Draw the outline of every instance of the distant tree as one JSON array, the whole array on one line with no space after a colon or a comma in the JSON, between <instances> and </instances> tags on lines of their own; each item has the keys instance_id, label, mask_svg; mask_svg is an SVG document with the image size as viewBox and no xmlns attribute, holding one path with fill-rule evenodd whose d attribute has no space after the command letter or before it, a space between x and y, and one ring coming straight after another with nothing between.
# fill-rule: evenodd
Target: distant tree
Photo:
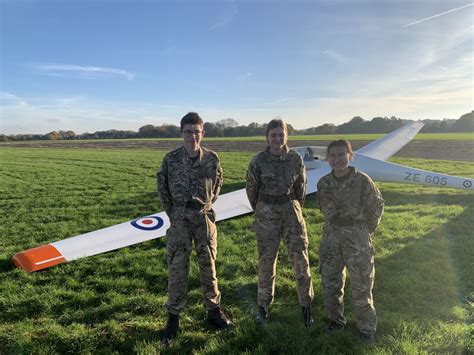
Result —
<instances>
[{"instance_id":1,"label":"distant tree","mask_svg":"<svg viewBox=\"0 0 474 355\"><path fill-rule=\"evenodd\" d=\"M266 124L261 124L254 122L253 122L248 125L249 131L249 136L257 136L264 135L265 133Z\"/></svg>"},{"instance_id":2,"label":"distant tree","mask_svg":"<svg viewBox=\"0 0 474 355\"><path fill-rule=\"evenodd\" d=\"M204 125L204 130L206 131L206 135L210 137L216 137L223 136L223 127L214 123L210 122L206 122Z\"/></svg>"},{"instance_id":3,"label":"distant tree","mask_svg":"<svg viewBox=\"0 0 474 355\"><path fill-rule=\"evenodd\" d=\"M337 127L333 124L323 124L323 125L316 128L315 133L316 134L335 134L337 130Z\"/></svg>"},{"instance_id":4,"label":"distant tree","mask_svg":"<svg viewBox=\"0 0 474 355\"><path fill-rule=\"evenodd\" d=\"M6 135L2 134L0 134L0 142L4 142L9 141L8 137Z\"/></svg>"},{"instance_id":5,"label":"distant tree","mask_svg":"<svg viewBox=\"0 0 474 355\"><path fill-rule=\"evenodd\" d=\"M338 133L362 133L364 129L364 125L365 121L359 116L354 116L349 122L339 125L336 131Z\"/></svg>"},{"instance_id":6,"label":"distant tree","mask_svg":"<svg viewBox=\"0 0 474 355\"><path fill-rule=\"evenodd\" d=\"M467 113L461 116L452 126L450 130L453 132L474 132L474 111L469 112L471 113Z\"/></svg>"},{"instance_id":7,"label":"distant tree","mask_svg":"<svg viewBox=\"0 0 474 355\"><path fill-rule=\"evenodd\" d=\"M295 129L294 128L291 124L287 124L288 134L289 135L293 135L295 133Z\"/></svg>"},{"instance_id":8,"label":"distant tree","mask_svg":"<svg viewBox=\"0 0 474 355\"><path fill-rule=\"evenodd\" d=\"M45 139L50 140L60 140L61 138L60 134L56 131L51 131L53 132L48 133L45 135Z\"/></svg>"},{"instance_id":9,"label":"distant tree","mask_svg":"<svg viewBox=\"0 0 474 355\"><path fill-rule=\"evenodd\" d=\"M216 125L220 125L224 128L229 128L229 127L233 128L234 127L238 127L239 125L239 124L235 119L231 118L228 118L215 122Z\"/></svg>"},{"instance_id":10,"label":"distant tree","mask_svg":"<svg viewBox=\"0 0 474 355\"><path fill-rule=\"evenodd\" d=\"M158 137L158 132L155 126L151 125L147 125L140 127L138 131L138 136L142 138L145 138Z\"/></svg>"},{"instance_id":11,"label":"distant tree","mask_svg":"<svg viewBox=\"0 0 474 355\"><path fill-rule=\"evenodd\" d=\"M75 132L68 130L70 131L60 131L58 132L61 138L62 139L66 140L75 139L76 135Z\"/></svg>"}]
</instances>

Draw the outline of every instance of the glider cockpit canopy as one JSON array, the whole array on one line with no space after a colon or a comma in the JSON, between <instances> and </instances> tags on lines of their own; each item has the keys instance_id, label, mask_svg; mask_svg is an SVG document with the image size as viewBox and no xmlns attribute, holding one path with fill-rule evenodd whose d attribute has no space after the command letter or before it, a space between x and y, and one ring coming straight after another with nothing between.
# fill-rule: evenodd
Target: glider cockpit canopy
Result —
<instances>
[{"instance_id":1,"label":"glider cockpit canopy","mask_svg":"<svg viewBox=\"0 0 474 355\"><path fill-rule=\"evenodd\" d=\"M305 165L308 170L314 169L318 167L320 163L324 162L326 159L326 152L327 148L323 146L302 146L300 147L292 147L291 149L299 153L303 159Z\"/></svg>"}]
</instances>

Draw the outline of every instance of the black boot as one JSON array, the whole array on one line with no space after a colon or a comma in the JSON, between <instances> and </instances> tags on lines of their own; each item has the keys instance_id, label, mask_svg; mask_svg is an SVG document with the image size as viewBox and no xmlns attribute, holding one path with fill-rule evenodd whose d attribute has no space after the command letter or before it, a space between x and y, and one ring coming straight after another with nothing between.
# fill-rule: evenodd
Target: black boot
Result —
<instances>
[{"instance_id":1,"label":"black boot","mask_svg":"<svg viewBox=\"0 0 474 355\"><path fill-rule=\"evenodd\" d=\"M269 321L270 319L270 315L268 307L260 306L259 309L259 319L261 323L264 323Z\"/></svg>"},{"instance_id":2,"label":"black boot","mask_svg":"<svg viewBox=\"0 0 474 355\"><path fill-rule=\"evenodd\" d=\"M310 306L306 307L302 307L302 314L305 327L310 327L314 325L314 319L311 310Z\"/></svg>"},{"instance_id":3,"label":"black boot","mask_svg":"<svg viewBox=\"0 0 474 355\"><path fill-rule=\"evenodd\" d=\"M345 328L345 324L338 323L334 321L330 321L330 322L327 327L326 332L327 336L328 335L341 331Z\"/></svg>"},{"instance_id":4,"label":"black boot","mask_svg":"<svg viewBox=\"0 0 474 355\"><path fill-rule=\"evenodd\" d=\"M209 323L219 329L227 329L235 326L234 325L231 321L230 321L222 310L218 307L208 311L208 319Z\"/></svg>"},{"instance_id":5,"label":"black boot","mask_svg":"<svg viewBox=\"0 0 474 355\"><path fill-rule=\"evenodd\" d=\"M164 348L168 348L170 344L170 341L176 338L179 327L179 315L173 315L175 314L168 313L168 318L162 339L162 344Z\"/></svg>"},{"instance_id":6,"label":"black boot","mask_svg":"<svg viewBox=\"0 0 474 355\"><path fill-rule=\"evenodd\" d=\"M375 339L373 334L369 334L361 332L359 332L359 336L362 342L367 346L371 347L375 345Z\"/></svg>"}]
</instances>

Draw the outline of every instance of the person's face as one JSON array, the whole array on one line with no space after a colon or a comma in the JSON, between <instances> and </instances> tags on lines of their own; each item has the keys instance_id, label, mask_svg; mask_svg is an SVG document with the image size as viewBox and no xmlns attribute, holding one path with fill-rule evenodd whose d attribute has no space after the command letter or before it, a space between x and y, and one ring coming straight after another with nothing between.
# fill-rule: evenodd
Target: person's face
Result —
<instances>
[{"instance_id":1,"label":"person's face","mask_svg":"<svg viewBox=\"0 0 474 355\"><path fill-rule=\"evenodd\" d=\"M283 149L283 148L287 142L287 135L283 128L277 127L276 128L270 129L267 136L267 141L270 147L271 152L276 153L281 153Z\"/></svg>"},{"instance_id":2,"label":"person's face","mask_svg":"<svg viewBox=\"0 0 474 355\"><path fill-rule=\"evenodd\" d=\"M332 169L337 173L344 172L348 168L351 157L347 150L347 148L343 146L334 146L329 150L327 160Z\"/></svg>"},{"instance_id":3,"label":"person's face","mask_svg":"<svg viewBox=\"0 0 474 355\"><path fill-rule=\"evenodd\" d=\"M181 132L184 142L185 148L195 151L199 149L203 137L205 133L202 125L198 124L185 124Z\"/></svg>"}]
</instances>

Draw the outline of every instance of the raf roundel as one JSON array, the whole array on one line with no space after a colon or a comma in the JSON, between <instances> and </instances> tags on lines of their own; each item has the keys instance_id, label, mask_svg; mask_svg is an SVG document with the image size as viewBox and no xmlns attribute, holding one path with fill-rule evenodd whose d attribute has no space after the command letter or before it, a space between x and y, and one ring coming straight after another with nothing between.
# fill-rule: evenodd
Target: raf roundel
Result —
<instances>
[{"instance_id":1,"label":"raf roundel","mask_svg":"<svg viewBox=\"0 0 474 355\"><path fill-rule=\"evenodd\" d=\"M163 219L157 216L153 216L149 217L146 217L138 219L135 220L130 222L132 226L138 229L146 231L153 231L158 229L162 227L164 223Z\"/></svg>"}]
</instances>

